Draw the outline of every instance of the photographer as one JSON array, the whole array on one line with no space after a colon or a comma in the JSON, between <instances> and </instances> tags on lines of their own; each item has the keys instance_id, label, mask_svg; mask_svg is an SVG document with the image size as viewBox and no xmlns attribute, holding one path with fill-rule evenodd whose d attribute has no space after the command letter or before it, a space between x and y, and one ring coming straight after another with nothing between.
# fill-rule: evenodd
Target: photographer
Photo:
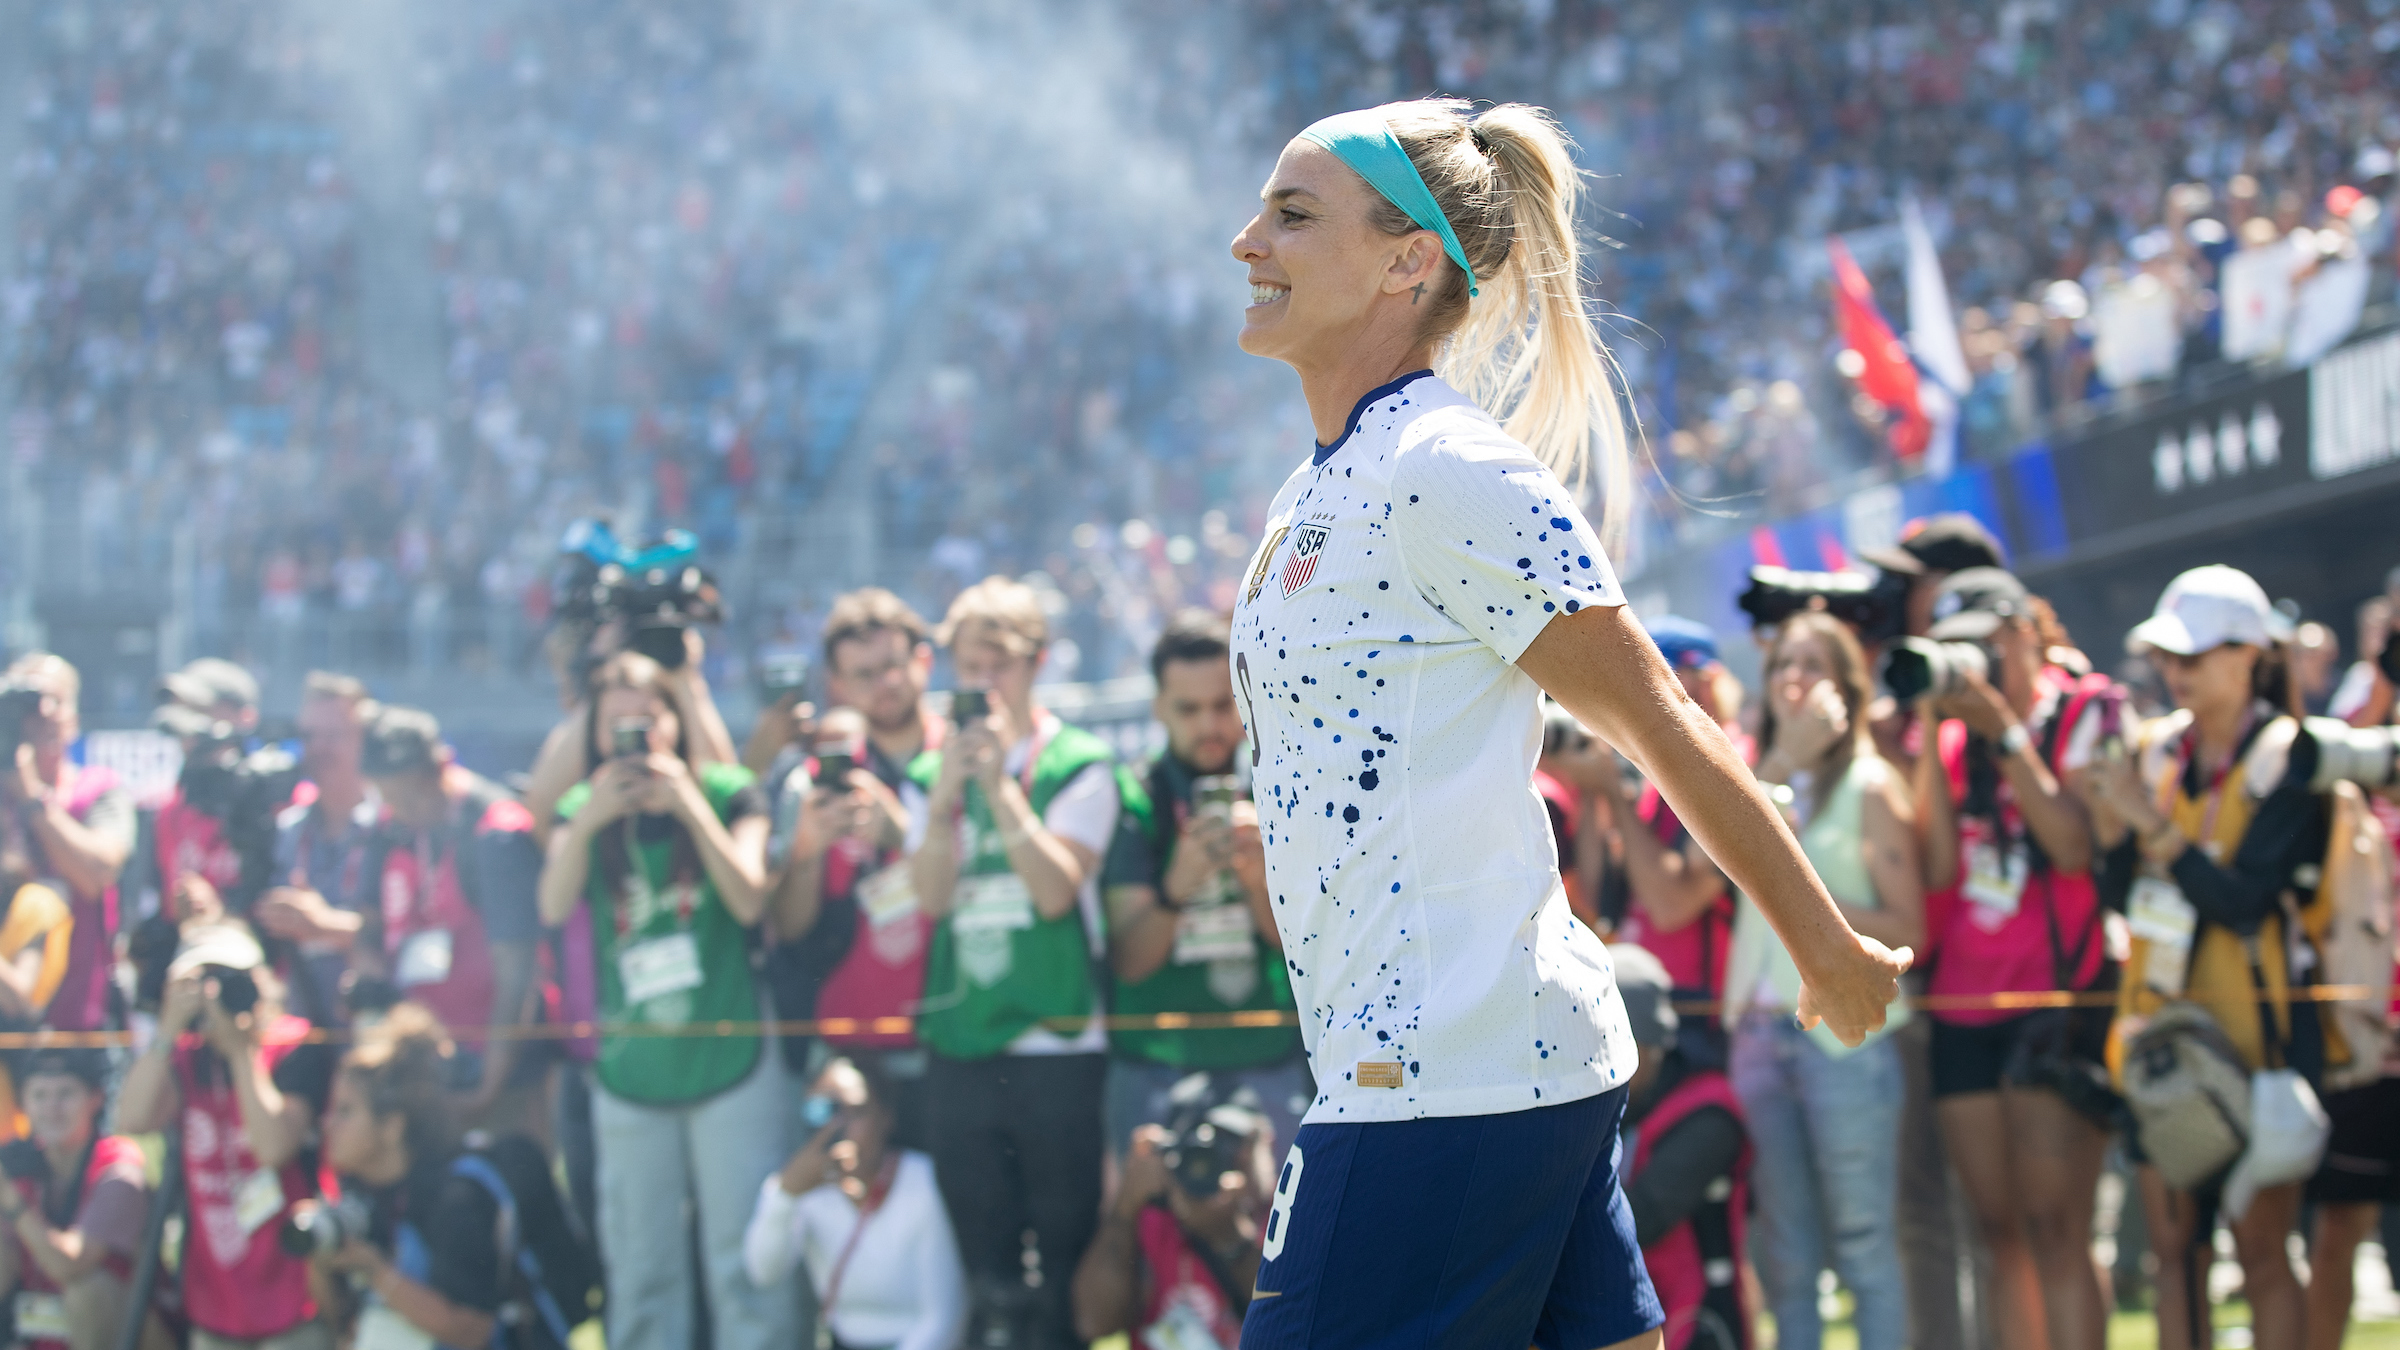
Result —
<instances>
[{"instance_id":1,"label":"photographer","mask_svg":"<svg viewBox=\"0 0 2400 1350\"><path fill-rule=\"evenodd\" d=\"M919 1033L934 1053L928 1081L937 1174L959 1233L983 1331L1028 1314L1037 1346L1065 1341L1072 1322L1067 1286L1100 1211L1105 1033L1095 972L1104 951L1098 882L1101 860L1115 830L1121 800L1108 746L1039 707L1033 694L1049 635L1039 597L1024 584L994 576L960 593L941 627L960 680L954 739L911 769L927 798L911 823L911 875L919 904L936 922ZM1044 1277L1039 1291L1026 1290L1025 1232L1034 1233Z\"/></svg>"},{"instance_id":2,"label":"photographer","mask_svg":"<svg viewBox=\"0 0 2400 1350\"><path fill-rule=\"evenodd\" d=\"M820 1074L801 1112L801 1124L813 1132L780 1171L762 1184L746 1237L745 1254L750 1277L763 1288L781 1284L804 1259L835 1350L951 1350L960 1344L968 1322L964 1278L955 1238L927 1155L899 1147L893 1136L898 1119L888 1080L869 1063L835 1059Z\"/></svg>"},{"instance_id":3,"label":"photographer","mask_svg":"<svg viewBox=\"0 0 2400 1350\"><path fill-rule=\"evenodd\" d=\"M137 824L132 799L108 771L77 766L67 754L81 733L78 708L80 678L74 667L55 655L35 652L12 663L0 682L0 713L10 721L0 728L0 748L8 752L0 767L0 872L15 871L25 880L50 880L69 902L72 916L67 962L41 1017L58 1030L94 1030L109 1025L109 972L114 959L119 875L135 843Z\"/></svg>"},{"instance_id":4,"label":"photographer","mask_svg":"<svg viewBox=\"0 0 2400 1350\"><path fill-rule=\"evenodd\" d=\"M261 897L252 916L266 933L298 945L290 976L296 1004L320 1027L346 1023L343 996L361 932L380 899L368 866L379 808L360 765L366 726L380 710L356 678L317 671L307 675L297 721L303 748L300 768L314 795L284 812L278 822L273 876L280 882Z\"/></svg>"},{"instance_id":5,"label":"photographer","mask_svg":"<svg viewBox=\"0 0 2400 1350\"><path fill-rule=\"evenodd\" d=\"M1129 1138L1120 1188L1073 1278L1076 1335L1088 1341L1127 1332L1136 1350L1172 1350L1208 1346L1234 1350L1256 1281L1267 1200L1272 1188L1272 1128L1259 1110L1225 1101L1208 1078L1197 1075L1176 1093L1182 1104L1169 1126L1143 1125Z\"/></svg>"},{"instance_id":6,"label":"photographer","mask_svg":"<svg viewBox=\"0 0 2400 1350\"><path fill-rule=\"evenodd\" d=\"M1665 1315L1664 1350L1733 1350L1750 1345L1755 1319L1737 1270L1745 1252L1752 1156L1739 1102L1722 1070L1687 1059L1669 972L1654 954L1628 944L1610 944L1612 962L1638 1053L1623 1126L1626 1206Z\"/></svg>"},{"instance_id":7,"label":"photographer","mask_svg":"<svg viewBox=\"0 0 2400 1350\"><path fill-rule=\"evenodd\" d=\"M564 1210L532 1144L508 1140L488 1153L460 1154L446 1088L456 1074L449 1062L452 1047L439 1023L420 1005L404 1003L391 1010L342 1061L334 1077L323 1129L326 1162L343 1180L340 1205L304 1205L280 1235L287 1247L309 1253L313 1288L358 1347L450 1346L515 1350L564 1350L572 1320L585 1312L577 1286L588 1292L589 1258L564 1222Z\"/></svg>"},{"instance_id":8,"label":"photographer","mask_svg":"<svg viewBox=\"0 0 2400 1350\"><path fill-rule=\"evenodd\" d=\"M578 755L598 768L563 797L539 886L541 920L553 926L588 908L602 1035L594 1068L600 1235L612 1272L608 1340L623 1347L691 1345L695 1296L689 1229L675 1217L696 1211L709 1314L719 1350L780 1350L792 1340L794 1301L758 1290L743 1269L743 1233L758 1183L784 1157L784 1074L779 1058L756 1033L678 1035L721 1022L749 1027L768 1016L750 965L748 931L760 925L769 899L764 856L769 825L747 771L729 762L697 763L669 673L644 655L621 651L596 671Z\"/></svg>"},{"instance_id":9,"label":"photographer","mask_svg":"<svg viewBox=\"0 0 2400 1350\"><path fill-rule=\"evenodd\" d=\"M1973 515L1953 511L1907 522L1900 543L1890 548L1861 550L1861 558L1886 572L1909 578L1903 630L1907 636L1924 636L1934 621L1933 608L1941 584L1950 574L1974 568L2004 568L2001 545Z\"/></svg>"},{"instance_id":10,"label":"photographer","mask_svg":"<svg viewBox=\"0 0 2400 1350\"><path fill-rule=\"evenodd\" d=\"M181 742L185 768L175 788L151 819L160 908L171 922L219 917L229 907L243 907L244 860L219 813L227 804L209 800L207 791L195 794L194 783L210 770L237 765L260 717L257 680L239 666L218 658L200 658L164 678L154 724Z\"/></svg>"},{"instance_id":11,"label":"photographer","mask_svg":"<svg viewBox=\"0 0 2400 1350\"><path fill-rule=\"evenodd\" d=\"M316 1318L305 1263L283 1252L276 1238L293 1205L315 1194L314 1127L323 1110L335 1059L332 1046L305 1043L309 1024L282 1011L281 989L254 938L234 924L193 924L184 933L183 946L168 968L158 1034L128 1069L116 1104L116 1128L129 1135L169 1130L182 1155L188 1214L179 1269L194 1350L331 1350L334 1338Z\"/></svg>"},{"instance_id":12,"label":"photographer","mask_svg":"<svg viewBox=\"0 0 2400 1350\"><path fill-rule=\"evenodd\" d=\"M2137 1053L2132 1044L2156 1020L2174 1026L2196 1010L2247 1074L2287 1069L2320 1083L2328 1049L2317 1003L2291 995L2320 957L2308 928L2287 932L2294 907L2305 918L2313 905L2331 830L2327 799L2309 786L2319 759L2316 739L2296 721L2285 661L2266 596L2253 578L2231 567L2207 566L2178 575L2126 643L2158 666L2179 711L2141 727L2125 754L2102 755L2093 764L2094 835L2111 872L2133 876L2128 906L2131 941L2111 1032L2110 1064L2134 1101L2139 1182L2156 1269L2160 1345L2208 1344L2206 1254L2227 1180L2221 1175L2178 1187L2160 1169L2160 1155L2183 1141L2153 1136L2132 1083L2136 1068L2159 1057ZM2284 1245L2299 1211L2301 1184L2267 1185L2225 1210L2261 1350L2295 1350L2305 1333L2304 1294Z\"/></svg>"},{"instance_id":13,"label":"photographer","mask_svg":"<svg viewBox=\"0 0 2400 1350\"><path fill-rule=\"evenodd\" d=\"M815 989L808 1010L786 1015L867 1020L911 1016L923 994L931 921L919 906L902 853L911 812L921 806L925 790L907 775L918 756L942 745L946 724L923 706L934 655L924 619L888 590L869 588L839 596L826 618L822 651L830 708L817 732L815 782L804 764L791 777L803 790L784 794L773 852L783 860L776 908L780 923L814 954ZM925 1058L912 1032L860 1030L823 1038L854 1058L876 1056L891 1081L901 1140L915 1146L925 1141ZM851 768L842 774L827 753L848 758Z\"/></svg>"},{"instance_id":14,"label":"photographer","mask_svg":"<svg viewBox=\"0 0 2400 1350\"><path fill-rule=\"evenodd\" d=\"M1227 619L1206 610L1187 610L1172 619L1152 652L1154 715L1166 731L1167 746L1140 775L1140 793L1129 793L1104 874L1110 960L1117 981L1112 1010L1120 1014L1208 1014L1293 1010L1294 1002L1266 882L1258 813L1239 774L1244 735L1231 676ZM1314 1092L1296 1026L1120 1030L1112 1032L1106 1126L1112 1147L1129 1138L1136 1126L1164 1122L1174 1084L1198 1069L1253 1090L1282 1138L1293 1136Z\"/></svg>"},{"instance_id":15,"label":"photographer","mask_svg":"<svg viewBox=\"0 0 2400 1350\"><path fill-rule=\"evenodd\" d=\"M536 948L542 934L537 895L542 863L527 810L504 789L455 764L434 717L417 709L383 709L366 733L362 765L387 813L369 871L380 906L370 923L375 968L398 995L424 1006L446 1025L462 1029L452 1065L463 1118L473 1127L547 1137L543 1116L549 1047L506 1034L487 1040L482 1027L522 1027L537 1020Z\"/></svg>"},{"instance_id":16,"label":"photographer","mask_svg":"<svg viewBox=\"0 0 2400 1350\"><path fill-rule=\"evenodd\" d=\"M0 1243L0 1295L12 1299L18 1343L30 1350L115 1350L151 1199L141 1149L132 1139L99 1134L108 1068L105 1054L96 1050L49 1049L33 1052L23 1064L23 1095L32 1137L0 1147L0 1217L11 1235ZM163 1326L146 1327L145 1344L163 1344Z\"/></svg>"},{"instance_id":17,"label":"photographer","mask_svg":"<svg viewBox=\"0 0 2400 1350\"><path fill-rule=\"evenodd\" d=\"M1910 647L1889 657L1886 682L1915 697L1925 751L1916 762L1915 797L1926 845L1929 993L1962 1004L2009 994L2089 991L2103 986L2106 954L2089 819L2068 782L2079 781L2100 740L2123 725L2122 695L2105 676L2079 678L2051 664L2029 592L2011 573L1986 567L1953 572L1938 587L1928 639L1942 648ZM2105 1009L2076 1007L2024 1010L1938 1005L1932 1015L1932 1091L1945 1150L1956 1168L1992 1264L1991 1290L2003 1347L2047 1344L2055 1350L2100 1350L2107 1329L2104 1289L2085 1243L2115 1104L2099 1082L2108 1020ZM1928 687L1918 689L1911 661L1923 666Z\"/></svg>"},{"instance_id":18,"label":"photographer","mask_svg":"<svg viewBox=\"0 0 2400 1350\"><path fill-rule=\"evenodd\" d=\"M21 860L0 856L0 1027L0 1031L22 1033L42 1026L45 1012L62 983L71 958L74 919L68 902L54 887L27 879ZM20 1104L10 1065L0 1056L0 1138L12 1133Z\"/></svg>"}]
</instances>

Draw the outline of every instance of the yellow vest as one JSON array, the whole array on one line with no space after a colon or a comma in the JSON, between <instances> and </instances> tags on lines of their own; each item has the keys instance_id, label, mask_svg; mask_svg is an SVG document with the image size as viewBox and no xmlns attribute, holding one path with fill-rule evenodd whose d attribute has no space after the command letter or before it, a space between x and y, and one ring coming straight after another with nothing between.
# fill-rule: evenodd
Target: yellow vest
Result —
<instances>
[{"instance_id":1,"label":"yellow vest","mask_svg":"<svg viewBox=\"0 0 2400 1350\"><path fill-rule=\"evenodd\" d=\"M2182 835L2222 865L2231 865L2261 801L2278 781L2258 781L2270 772L2279 782L2286 755L2261 752L2289 747L2292 729L2278 725L2292 720L2280 717L2263 729L2214 791L2195 797L2185 792L2183 764L2174 748L2190 725L2189 715L2180 713L2150 722L2140 730L2141 763L2161 805ZM2212 1015L2252 1069L2267 1067L2259 1013L2260 1000L2246 940L2220 925L2202 923L2189 959L2182 1000L2198 1003ZM2112 1075L2121 1072L2122 1047L2168 999L2142 979L2151 941L2135 935L2121 983L2107 1053ZM2290 1034L2289 969L2282 915L2270 913L2255 935L2260 968L2280 1039L2288 1048ZM2302 915L2303 934L2311 927Z\"/></svg>"}]
</instances>

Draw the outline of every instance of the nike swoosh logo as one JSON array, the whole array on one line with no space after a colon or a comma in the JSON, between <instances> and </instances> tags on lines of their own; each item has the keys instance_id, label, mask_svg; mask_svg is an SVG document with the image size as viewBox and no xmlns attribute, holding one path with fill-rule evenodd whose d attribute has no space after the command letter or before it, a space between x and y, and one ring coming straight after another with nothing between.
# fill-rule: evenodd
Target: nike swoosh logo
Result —
<instances>
[{"instance_id":1,"label":"nike swoosh logo","mask_svg":"<svg viewBox=\"0 0 2400 1350\"><path fill-rule=\"evenodd\" d=\"M1282 1291L1265 1291L1254 1287L1250 1296L1253 1301L1282 1296Z\"/></svg>"}]
</instances>

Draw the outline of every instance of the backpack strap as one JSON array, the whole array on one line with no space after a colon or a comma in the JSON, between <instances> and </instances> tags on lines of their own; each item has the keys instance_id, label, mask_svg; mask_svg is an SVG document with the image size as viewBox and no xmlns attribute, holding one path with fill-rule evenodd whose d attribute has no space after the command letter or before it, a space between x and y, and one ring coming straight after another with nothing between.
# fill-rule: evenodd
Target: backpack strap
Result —
<instances>
[{"instance_id":1,"label":"backpack strap","mask_svg":"<svg viewBox=\"0 0 2400 1350\"><path fill-rule=\"evenodd\" d=\"M546 1285L539 1256L522 1240L514 1194L492 1163L479 1153L464 1153L452 1162L451 1174L473 1181L491 1196L499 1210L498 1234L503 1271L513 1271L525 1284L525 1296L558 1346L566 1346L571 1326ZM506 1308L495 1329L494 1344L514 1343Z\"/></svg>"}]
</instances>

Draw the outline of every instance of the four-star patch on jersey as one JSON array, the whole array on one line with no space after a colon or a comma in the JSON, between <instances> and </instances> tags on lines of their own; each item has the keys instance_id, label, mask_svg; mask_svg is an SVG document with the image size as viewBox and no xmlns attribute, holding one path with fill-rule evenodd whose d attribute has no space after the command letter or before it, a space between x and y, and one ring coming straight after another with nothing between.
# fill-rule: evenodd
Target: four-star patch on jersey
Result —
<instances>
[{"instance_id":1,"label":"four-star patch on jersey","mask_svg":"<svg viewBox=\"0 0 2400 1350\"><path fill-rule=\"evenodd\" d=\"M1293 528L1291 553L1281 574L1280 583L1282 596L1287 599L1309 583L1330 536L1329 526L1316 524L1302 524Z\"/></svg>"}]
</instances>

